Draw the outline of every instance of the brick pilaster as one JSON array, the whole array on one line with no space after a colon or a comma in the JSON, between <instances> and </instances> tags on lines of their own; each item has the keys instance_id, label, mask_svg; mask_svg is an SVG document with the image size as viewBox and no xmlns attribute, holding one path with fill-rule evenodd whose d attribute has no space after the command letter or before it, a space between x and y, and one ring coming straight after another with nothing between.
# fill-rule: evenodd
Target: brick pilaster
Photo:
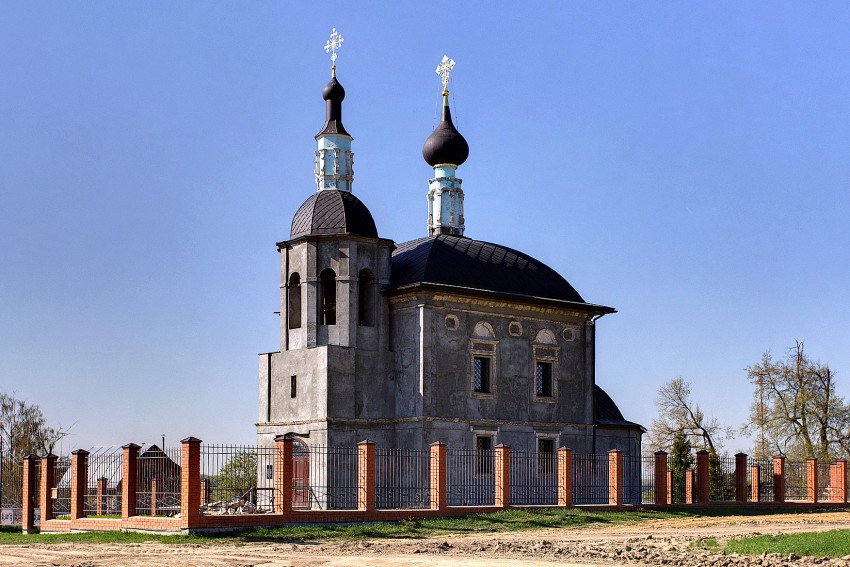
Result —
<instances>
[{"instance_id":1,"label":"brick pilaster","mask_svg":"<svg viewBox=\"0 0 850 567\"><path fill-rule=\"evenodd\" d=\"M446 443L437 441L431 444L430 449L430 487L431 491L430 500L430 508L436 510L445 511L447 507L447 447Z\"/></svg>"},{"instance_id":2,"label":"brick pilaster","mask_svg":"<svg viewBox=\"0 0 850 567\"><path fill-rule=\"evenodd\" d=\"M608 481L609 495L609 504L619 506L623 504L623 459L622 452L618 449L611 449L608 454L609 468L609 477Z\"/></svg>"},{"instance_id":3,"label":"brick pilaster","mask_svg":"<svg viewBox=\"0 0 850 567\"><path fill-rule=\"evenodd\" d=\"M819 489L818 484L818 459L810 457L806 461L807 497L808 502L814 503L818 503L818 493Z\"/></svg>"},{"instance_id":4,"label":"brick pilaster","mask_svg":"<svg viewBox=\"0 0 850 567\"><path fill-rule=\"evenodd\" d=\"M494 476L495 492L495 507L506 508L510 506L510 449L509 445L499 444L495 447L495 472Z\"/></svg>"},{"instance_id":5,"label":"brick pilaster","mask_svg":"<svg viewBox=\"0 0 850 567\"><path fill-rule=\"evenodd\" d=\"M181 527L185 529L196 527L199 523L200 515L200 458L201 440L193 437L189 437L182 440L181 455Z\"/></svg>"},{"instance_id":6,"label":"brick pilaster","mask_svg":"<svg viewBox=\"0 0 850 567\"><path fill-rule=\"evenodd\" d=\"M42 525L48 520L53 519L53 510L51 494L55 478L55 466L57 459L57 455L49 454L41 458L41 476L39 500L41 513L41 519Z\"/></svg>"},{"instance_id":7,"label":"brick pilaster","mask_svg":"<svg viewBox=\"0 0 850 567\"><path fill-rule=\"evenodd\" d=\"M673 474L672 470L668 468L666 472L667 486L667 497L666 504L673 504Z\"/></svg>"},{"instance_id":8,"label":"brick pilaster","mask_svg":"<svg viewBox=\"0 0 850 567\"><path fill-rule=\"evenodd\" d=\"M847 463L845 459L840 459L832 464L830 472L831 480L830 484L832 488L830 498L833 502L847 502L846 491L846 477Z\"/></svg>"},{"instance_id":9,"label":"brick pilaster","mask_svg":"<svg viewBox=\"0 0 850 567\"><path fill-rule=\"evenodd\" d=\"M375 511L375 444L373 441L365 440L358 443L358 510L367 511Z\"/></svg>"},{"instance_id":10,"label":"brick pilaster","mask_svg":"<svg viewBox=\"0 0 850 567\"><path fill-rule=\"evenodd\" d=\"M655 504L667 504L668 488L667 481L668 459L668 453L662 450L654 452L654 467L655 489L654 500Z\"/></svg>"},{"instance_id":11,"label":"brick pilaster","mask_svg":"<svg viewBox=\"0 0 850 567\"><path fill-rule=\"evenodd\" d=\"M573 504L572 499L573 485L573 452L571 448L561 447L558 450L558 463L557 467L558 481L558 506L571 507Z\"/></svg>"},{"instance_id":12,"label":"brick pilaster","mask_svg":"<svg viewBox=\"0 0 850 567\"><path fill-rule=\"evenodd\" d=\"M34 521L35 503L37 495L35 494L36 486L36 464L39 460L39 456L29 455L23 459L22 480L22 533L29 534L35 533Z\"/></svg>"},{"instance_id":13,"label":"brick pilaster","mask_svg":"<svg viewBox=\"0 0 850 567\"><path fill-rule=\"evenodd\" d=\"M98 516L105 514L105 501L107 493L108 487L108 480L105 476L97 479L97 489L96 496L97 500L96 505L96 512Z\"/></svg>"},{"instance_id":14,"label":"brick pilaster","mask_svg":"<svg viewBox=\"0 0 850 567\"><path fill-rule=\"evenodd\" d=\"M760 502L760 465L752 465L750 469L750 479L751 489L750 500L753 502Z\"/></svg>"},{"instance_id":15,"label":"brick pilaster","mask_svg":"<svg viewBox=\"0 0 850 567\"><path fill-rule=\"evenodd\" d=\"M697 476L696 480L697 488L697 494L698 502L702 504L707 504L709 501L709 459L710 455L708 451L704 450L701 450L696 453L696 472Z\"/></svg>"},{"instance_id":16,"label":"brick pilaster","mask_svg":"<svg viewBox=\"0 0 850 567\"><path fill-rule=\"evenodd\" d=\"M696 501L695 486L695 473L694 469L690 468L685 471L685 504L692 504Z\"/></svg>"},{"instance_id":17,"label":"brick pilaster","mask_svg":"<svg viewBox=\"0 0 850 567\"><path fill-rule=\"evenodd\" d=\"M274 503L275 513L282 514L292 512L293 496L293 439L282 435L275 438L274 466L273 468L274 484Z\"/></svg>"},{"instance_id":18,"label":"brick pilaster","mask_svg":"<svg viewBox=\"0 0 850 567\"><path fill-rule=\"evenodd\" d=\"M781 455L773 457L773 502L785 502L785 457Z\"/></svg>"},{"instance_id":19,"label":"brick pilaster","mask_svg":"<svg viewBox=\"0 0 850 567\"><path fill-rule=\"evenodd\" d=\"M744 453L739 453L735 455L735 498L737 502L746 502L748 497L747 492L747 465L748 455Z\"/></svg>"},{"instance_id":20,"label":"brick pilaster","mask_svg":"<svg viewBox=\"0 0 850 567\"><path fill-rule=\"evenodd\" d=\"M70 517L72 521L85 517L84 508L84 501L88 480L88 462L89 452L81 449L72 452L71 463Z\"/></svg>"},{"instance_id":21,"label":"brick pilaster","mask_svg":"<svg viewBox=\"0 0 850 567\"><path fill-rule=\"evenodd\" d=\"M149 512L151 516L158 516L158 490L159 486L158 479L155 477L150 480L150 512ZM182 499L182 493L181 496Z\"/></svg>"},{"instance_id":22,"label":"brick pilaster","mask_svg":"<svg viewBox=\"0 0 850 567\"><path fill-rule=\"evenodd\" d=\"M126 520L127 518L137 515L137 491L138 473L137 473L139 445L132 443L122 446L122 479L121 483L122 495L122 519Z\"/></svg>"}]
</instances>

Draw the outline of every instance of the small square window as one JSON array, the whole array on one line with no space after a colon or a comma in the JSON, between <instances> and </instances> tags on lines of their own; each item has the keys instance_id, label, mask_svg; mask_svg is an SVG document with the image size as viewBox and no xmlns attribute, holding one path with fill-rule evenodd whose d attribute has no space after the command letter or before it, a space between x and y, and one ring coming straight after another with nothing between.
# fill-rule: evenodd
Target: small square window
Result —
<instances>
[{"instance_id":1,"label":"small square window","mask_svg":"<svg viewBox=\"0 0 850 567\"><path fill-rule=\"evenodd\" d=\"M486 393L490 393L490 358L486 357L479 357L474 357L473 380L474 392Z\"/></svg>"},{"instance_id":2,"label":"small square window","mask_svg":"<svg viewBox=\"0 0 850 567\"><path fill-rule=\"evenodd\" d=\"M542 397L552 397L553 393L553 382L552 363L538 361L536 364L536 395Z\"/></svg>"},{"instance_id":3,"label":"small square window","mask_svg":"<svg viewBox=\"0 0 850 567\"><path fill-rule=\"evenodd\" d=\"M266 471L265 475L267 480L269 480L273 479L273 465L267 463L266 467Z\"/></svg>"},{"instance_id":4,"label":"small square window","mask_svg":"<svg viewBox=\"0 0 850 567\"><path fill-rule=\"evenodd\" d=\"M297 376L293 375L292 374L290 381L290 394L291 398L295 398L297 394Z\"/></svg>"}]
</instances>

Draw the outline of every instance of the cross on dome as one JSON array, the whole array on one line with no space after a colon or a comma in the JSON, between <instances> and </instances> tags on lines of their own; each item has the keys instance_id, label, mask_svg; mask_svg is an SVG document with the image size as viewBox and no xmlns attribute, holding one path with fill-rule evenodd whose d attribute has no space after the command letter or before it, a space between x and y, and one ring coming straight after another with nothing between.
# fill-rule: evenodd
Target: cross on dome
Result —
<instances>
[{"instance_id":1,"label":"cross on dome","mask_svg":"<svg viewBox=\"0 0 850 567\"><path fill-rule=\"evenodd\" d=\"M333 28L329 39L324 48L325 52L331 54L332 64L332 76L335 76L335 62L337 58L337 52L345 39Z\"/></svg>"},{"instance_id":2,"label":"cross on dome","mask_svg":"<svg viewBox=\"0 0 850 567\"><path fill-rule=\"evenodd\" d=\"M448 90L447 88L451 72L456 62L445 54L436 69L436 73L440 75L443 87L443 95L448 94Z\"/></svg>"}]
</instances>

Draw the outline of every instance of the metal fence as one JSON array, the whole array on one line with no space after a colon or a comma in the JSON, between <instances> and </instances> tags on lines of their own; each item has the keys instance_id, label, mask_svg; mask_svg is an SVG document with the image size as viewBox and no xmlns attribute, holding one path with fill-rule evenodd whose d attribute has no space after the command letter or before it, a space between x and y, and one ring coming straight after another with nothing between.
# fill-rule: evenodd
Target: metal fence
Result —
<instances>
[{"instance_id":1,"label":"metal fence","mask_svg":"<svg viewBox=\"0 0 850 567\"><path fill-rule=\"evenodd\" d=\"M734 457L709 455L709 501L734 501L736 497L736 484L735 471L736 463Z\"/></svg>"},{"instance_id":2,"label":"metal fence","mask_svg":"<svg viewBox=\"0 0 850 567\"><path fill-rule=\"evenodd\" d=\"M52 511L53 517L61 519L70 517L71 498L70 492L71 460L69 456L62 456L57 458L53 465L54 467L54 485L51 489L51 495Z\"/></svg>"},{"instance_id":3,"label":"metal fence","mask_svg":"<svg viewBox=\"0 0 850 567\"><path fill-rule=\"evenodd\" d=\"M556 452L525 452L517 451L510 454L510 504L515 505L556 505L558 494L558 464Z\"/></svg>"},{"instance_id":4,"label":"metal fence","mask_svg":"<svg viewBox=\"0 0 850 567\"><path fill-rule=\"evenodd\" d=\"M785 467L785 501L803 501L807 500L807 466L806 462L786 462Z\"/></svg>"},{"instance_id":5,"label":"metal fence","mask_svg":"<svg viewBox=\"0 0 850 567\"><path fill-rule=\"evenodd\" d=\"M836 490L832 486L832 477L831 473L832 467L832 463L828 461L818 461L817 466L817 475L818 497L819 501L840 500L840 495L836 494Z\"/></svg>"},{"instance_id":6,"label":"metal fence","mask_svg":"<svg viewBox=\"0 0 850 567\"><path fill-rule=\"evenodd\" d=\"M480 449L456 449L448 448L447 453L447 506L483 506L495 504L495 451Z\"/></svg>"},{"instance_id":7,"label":"metal fence","mask_svg":"<svg viewBox=\"0 0 850 567\"><path fill-rule=\"evenodd\" d=\"M93 447L87 458L87 476L83 504L83 511L86 516L120 516L122 507L123 448L117 446Z\"/></svg>"},{"instance_id":8,"label":"metal fence","mask_svg":"<svg viewBox=\"0 0 850 567\"><path fill-rule=\"evenodd\" d=\"M179 513L181 508L181 447L177 447L161 449L155 445L150 445L140 450L137 459L137 497L136 506L138 515L167 516L173 516Z\"/></svg>"},{"instance_id":9,"label":"metal fence","mask_svg":"<svg viewBox=\"0 0 850 567\"><path fill-rule=\"evenodd\" d=\"M358 502L358 447L339 447L307 446L301 443L295 443L293 447L293 507L301 509L356 509Z\"/></svg>"},{"instance_id":10,"label":"metal fence","mask_svg":"<svg viewBox=\"0 0 850 567\"><path fill-rule=\"evenodd\" d=\"M200 452L201 466L201 512L211 514L228 514L235 513L244 514L273 512L274 508L274 447L263 447L247 445L202 445Z\"/></svg>"},{"instance_id":11,"label":"metal fence","mask_svg":"<svg viewBox=\"0 0 850 567\"><path fill-rule=\"evenodd\" d=\"M605 454L573 454L573 504L607 504L609 500L609 455Z\"/></svg>"},{"instance_id":12,"label":"metal fence","mask_svg":"<svg viewBox=\"0 0 850 567\"><path fill-rule=\"evenodd\" d=\"M6 458L0 455L0 508L20 508L22 503L22 461L18 459Z\"/></svg>"},{"instance_id":13,"label":"metal fence","mask_svg":"<svg viewBox=\"0 0 850 567\"><path fill-rule=\"evenodd\" d=\"M772 459L748 459L748 476L747 480L748 500L753 501L752 494L752 466L759 466L758 473L759 485L758 502L769 502L773 501L774 495L774 486L773 463Z\"/></svg>"},{"instance_id":14,"label":"metal fence","mask_svg":"<svg viewBox=\"0 0 850 567\"><path fill-rule=\"evenodd\" d=\"M429 508L431 500L430 479L430 451L414 450L399 450L376 448L375 454L376 494L376 507L380 509L418 509Z\"/></svg>"},{"instance_id":15,"label":"metal fence","mask_svg":"<svg viewBox=\"0 0 850 567\"><path fill-rule=\"evenodd\" d=\"M627 504L650 504L655 503L655 455L623 455L623 501Z\"/></svg>"}]
</instances>

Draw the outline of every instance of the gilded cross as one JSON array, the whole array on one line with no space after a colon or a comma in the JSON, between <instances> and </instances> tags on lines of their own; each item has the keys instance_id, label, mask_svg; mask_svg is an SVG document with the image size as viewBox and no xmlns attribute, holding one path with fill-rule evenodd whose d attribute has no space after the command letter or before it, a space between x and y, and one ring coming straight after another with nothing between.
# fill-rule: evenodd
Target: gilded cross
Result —
<instances>
[{"instance_id":1,"label":"gilded cross","mask_svg":"<svg viewBox=\"0 0 850 567\"><path fill-rule=\"evenodd\" d=\"M333 28L329 38L324 48L326 52L331 54L332 64L332 75L335 70L335 62L337 58L337 52L344 40L344 38Z\"/></svg>"},{"instance_id":2,"label":"gilded cross","mask_svg":"<svg viewBox=\"0 0 850 567\"><path fill-rule=\"evenodd\" d=\"M444 55L440 63L436 69L436 73L440 75L443 87L443 94L447 94L448 90L447 88L451 72L456 62Z\"/></svg>"}]
</instances>

